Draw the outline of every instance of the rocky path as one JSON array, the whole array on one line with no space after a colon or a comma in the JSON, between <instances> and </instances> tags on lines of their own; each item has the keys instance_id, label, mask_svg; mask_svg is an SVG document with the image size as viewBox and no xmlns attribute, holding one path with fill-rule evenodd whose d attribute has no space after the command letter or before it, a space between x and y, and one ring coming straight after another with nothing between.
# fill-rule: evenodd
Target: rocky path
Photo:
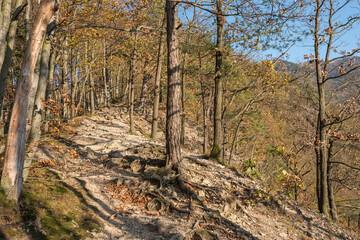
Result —
<instances>
[{"instance_id":1,"label":"rocky path","mask_svg":"<svg viewBox=\"0 0 360 240\"><path fill-rule=\"evenodd\" d=\"M150 124L139 118L136 123L137 131L135 135L128 134L127 116L120 108L102 109L94 116L80 118L71 139L58 139L70 149L75 149L75 154L63 156L64 168L56 171L63 181L81 194L93 211L104 224L101 233L93 233L89 239L173 239L320 239L356 239L334 224L311 212L300 208L295 204L280 197L270 196L254 182L240 175L235 171L191 153L183 151L183 166L181 171L184 184L181 188L162 172L164 164L164 153L163 136L157 141L153 141L142 134L150 134ZM49 157L49 153L43 153L41 157Z\"/></svg>"},{"instance_id":2,"label":"rocky path","mask_svg":"<svg viewBox=\"0 0 360 240\"><path fill-rule=\"evenodd\" d=\"M169 239L169 237L176 234L169 231L165 234L159 232L159 226L161 221L161 217L154 218L153 216L145 213L144 210L130 204L124 206L127 208L124 214L116 209L119 207L120 201L107 195L106 186L112 183L123 182L135 183L139 181L139 173L134 173L127 171L123 171L116 168L122 160L133 156L133 150L145 144L149 144L156 145L157 143L146 138L138 132L134 135L128 135L129 128L126 122L127 116L123 113L115 109L99 111L97 115L81 120L80 126L76 128L77 135L70 139L70 145L76 148L80 154L79 158L72 159L68 159L64 168L67 174L63 174L66 183L74 187L75 186L82 192L88 203L103 222L103 231L99 233L94 233L92 239ZM135 169L135 163L131 166Z\"/></svg>"}]
</instances>

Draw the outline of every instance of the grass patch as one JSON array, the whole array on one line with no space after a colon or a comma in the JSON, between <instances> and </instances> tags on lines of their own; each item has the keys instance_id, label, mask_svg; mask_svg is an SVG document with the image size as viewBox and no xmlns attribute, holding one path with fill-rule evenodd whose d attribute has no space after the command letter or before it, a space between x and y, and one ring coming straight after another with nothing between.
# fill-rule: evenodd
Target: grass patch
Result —
<instances>
[{"instance_id":1,"label":"grass patch","mask_svg":"<svg viewBox=\"0 0 360 240\"><path fill-rule=\"evenodd\" d=\"M91 232L100 232L100 223L92 212L92 211L83 198L73 191L72 188L65 185L59 180L56 174L45 168L36 168L31 171L30 179L24 185L24 189L20 198L19 205L7 200L2 190L0 188L0 239L17 239L29 235L31 239L64 240L72 240L83 239L91 234Z\"/></svg>"},{"instance_id":2,"label":"grass patch","mask_svg":"<svg viewBox=\"0 0 360 240\"><path fill-rule=\"evenodd\" d=\"M0 239L13 239L20 238L25 235L26 235L25 231L21 228L22 219L20 213L19 215L19 210L18 206L14 202L7 200L3 190L1 188L0 191Z\"/></svg>"},{"instance_id":3,"label":"grass patch","mask_svg":"<svg viewBox=\"0 0 360 240\"><path fill-rule=\"evenodd\" d=\"M35 226L31 229L32 235L40 235L38 234L46 235L46 239L53 240L82 239L93 231L98 232L100 227L98 220L91 214L91 210L86 204L86 202L70 189L59 181L55 173L53 173L46 169L34 169L33 173L33 177L39 180L32 180L26 183L21 198L23 217L23 222L34 222Z\"/></svg>"}]
</instances>

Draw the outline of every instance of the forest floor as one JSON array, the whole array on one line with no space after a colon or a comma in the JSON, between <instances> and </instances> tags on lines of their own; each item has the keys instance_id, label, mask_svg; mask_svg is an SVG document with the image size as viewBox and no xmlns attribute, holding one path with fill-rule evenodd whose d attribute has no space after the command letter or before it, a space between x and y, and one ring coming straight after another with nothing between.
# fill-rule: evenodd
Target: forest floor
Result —
<instances>
[{"instance_id":1,"label":"forest floor","mask_svg":"<svg viewBox=\"0 0 360 240\"><path fill-rule=\"evenodd\" d=\"M22 194L20 207L13 206L0 198L0 212L0 239L146 239L151 240L169 239L173 240L180 239L303 239L359 239L356 233L341 228L324 217L298 205L282 196L272 196L262 189L257 182L243 176L236 171L188 150L182 151L183 162L179 176L165 169L165 159L164 133L156 142L149 138L151 124L138 116L135 121L136 131L134 135L129 135L128 114L119 106L97 111L96 115L76 118L65 127L66 131L44 136L39 149L36 154L36 162ZM188 129L188 146L195 146L196 139L195 130Z\"/></svg>"}]
</instances>

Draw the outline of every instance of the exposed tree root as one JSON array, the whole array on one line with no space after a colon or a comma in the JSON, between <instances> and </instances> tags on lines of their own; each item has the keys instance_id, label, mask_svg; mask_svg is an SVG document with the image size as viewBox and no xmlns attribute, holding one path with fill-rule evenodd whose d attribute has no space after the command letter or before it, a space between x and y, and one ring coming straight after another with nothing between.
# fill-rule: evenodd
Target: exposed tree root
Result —
<instances>
[{"instance_id":1,"label":"exposed tree root","mask_svg":"<svg viewBox=\"0 0 360 240\"><path fill-rule=\"evenodd\" d=\"M246 239L254 239L250 236L247 236L247 233L238 226L229 220L223 217L219 211L209 208L197 194L200 191L204 191L207 196L212 196L212 201L221 199L218 192L222 193L215 187L210 187L195 183L185 179L181 174L176 175L170 172L169 174L161 177L156 175L142 177L143 182L139 186L128 189L128 193L137 195L150 197L151 199L146 206L147 210L154 212L158 212L164 215L172 215L174 210L184 215L190 219L195 221L192 229L183 235L187 239Z\"/></svg>"}]
</instances>

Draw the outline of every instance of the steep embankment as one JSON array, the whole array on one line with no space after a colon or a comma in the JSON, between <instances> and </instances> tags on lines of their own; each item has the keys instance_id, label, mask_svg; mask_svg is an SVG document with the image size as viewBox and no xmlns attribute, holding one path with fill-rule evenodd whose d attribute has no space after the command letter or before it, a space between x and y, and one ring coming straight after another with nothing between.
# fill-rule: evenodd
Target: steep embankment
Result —
<instances>
[{"instance_id":1,"label":"steep embankment","mask_svg":"<svg viewBox=\"0 0 360 240\"><path fill-rule=\"evenodd\" d=\"M87 239L260 239L357 239L349 233L322 217L279 196L270 196L253 181L240 175L234 170L190 152L183 152L183 165L180 177L165 171L163 135L159 141L152 141L145 135L150 133L150 124L139 117L136 121L137 131L135 135L128 135L127 116L119 106L114 108L101 110L91 117L82 117L74 120L67 134L58 134L55 139L43 144L37 154L38 158L43 164L56 160L56 166L48 166L58 177L67 189L73 191L84 203L83 209L88 208L89 214L99 219L101 223L101 230L89 232ZM37 225L37 229L48 235L41 225Z\"/></svg>"}]
</instances>

